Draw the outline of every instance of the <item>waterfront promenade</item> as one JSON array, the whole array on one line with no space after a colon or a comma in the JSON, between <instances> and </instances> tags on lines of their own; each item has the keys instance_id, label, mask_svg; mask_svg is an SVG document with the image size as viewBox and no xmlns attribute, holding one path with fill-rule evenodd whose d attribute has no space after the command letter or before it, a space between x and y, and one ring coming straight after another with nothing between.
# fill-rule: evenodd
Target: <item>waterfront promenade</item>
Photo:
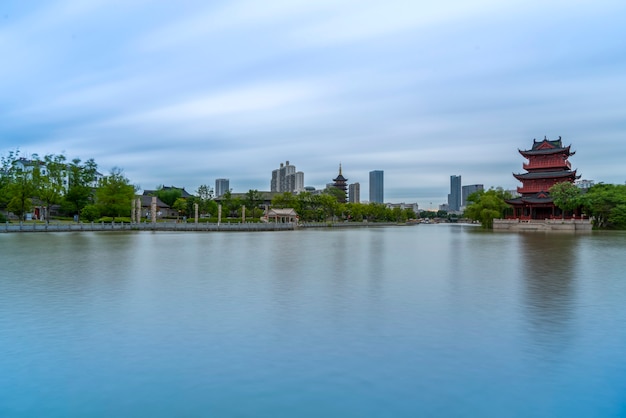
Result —
<instances>
[{"instance_id":1,"label":"waterfront promenade","mask_svg":"<svg viewBox=\"0 0 626 418\"><path fill-rule=\"evenodd\" d=\"M330 227L337 228L372 227L394 226L399 225L394 223L354 223L338 222L334 223L324 222L319 222L299 224L291 223L187 223L180 222L136 223L121 222L81 223L65 223L61 222L41 223L27 223L6 223L0 227L0 233L39 232L69 232L92 231L185 231L206 232L225 231L240 232L263 231L287 231L302 228L326 228Z\"/></svg>"},{"instance_id":2,"label":"waterfront promenade","mask_svg":"<svg viewBox=\"0 0 626 418\"><path fill-rule=\"evenodd\" d=\"M56 223L52 222L47 224L43 223L7 223L0 228L0 232L69 232L92 231L272 231L293 230L296 225L288 223L225 223L178 223L174 222L142 223L115 222L103 223Z\"/></svg>"}]
</instances>

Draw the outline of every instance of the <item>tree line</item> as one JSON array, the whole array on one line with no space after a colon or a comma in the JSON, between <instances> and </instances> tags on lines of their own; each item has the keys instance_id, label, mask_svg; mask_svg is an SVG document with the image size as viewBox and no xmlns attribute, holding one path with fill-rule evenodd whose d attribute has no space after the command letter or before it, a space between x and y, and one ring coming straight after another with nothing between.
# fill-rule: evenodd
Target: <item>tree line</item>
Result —
<instances>
[{"instance_id":1,"label":"tree line","mask_svg":"<svg viewBox=\"0 0 626 418\"><path fill-rule=\"evenodd\" d=\"M43 209L40 217L49 222L53 206L59 216L89 221L107 218L128 218L138 186L133 185L120 168L114 168L105 176L99 175L97 163L92 159L82 161L79 157L70 161L62 154L50 154L40 157L36 154L24 159L18 151L11 151L8 155L0 157L0 210L13 213L22 222L35 207ZM332 187L319 194L304 192L297 194L283 193L274 197L271 202L272 207L280 208L293 207L303 222L337 221L404 222L417 216L412 209L388 208L383 204L341 203L345 198L342 191ZM181 216L194 216L196 204L202 217L216 217L218 210L218 204L213 193L213 189L206 185L200 186L194 195L182 197L182 189L160 186L152 193ZM240 217L245 207L247 217L258 219L263 213L264 195L257 190L250 190L242 196L235 197L229 190L219 198L224 217ZM0 214L0 220L5 221L4 216Z\"/></svg>"},{"instance_id":2,"label":"tree line","mask_svg":"<svg viewBox=\"0 0 626 418\"><path fill-rule=\"evenodd\" d=\"M57 206L60 216L94 218L102 216L109 216L113 217L128 216L130 205L136 189L124 175L120 168L113 168L108 176L100 176L97 170L97 164L92 158L84 161L77 157L70 161L62 154L50 154L40 157L36 153L27 159L20 156L19 151L11 151L8 155L0 157L0 209L12 213L22 220L36 207L42 207L44 220L49 221L52 207Z\"/></svg>"},{"instance_id":3,"label":"tree line","mask_svg":"<svg viewBox=\"0 0 626 418\"><path fill-rule=\"evenodd\" d=\"M302 222L339 221L349 221L360 222L364 221L375 222L405 222L410 219L414 219L418 216L411 208L402 209L397 207L389 209L385 204L375 203L364 204L360 203L342 203L339 194L344 192L336 188L331 187L319 194L313 194L309 192L294 194L287 192L277 195L272 200L272 207L279 208L293 208Z\"/></svg>"}]
</instances>

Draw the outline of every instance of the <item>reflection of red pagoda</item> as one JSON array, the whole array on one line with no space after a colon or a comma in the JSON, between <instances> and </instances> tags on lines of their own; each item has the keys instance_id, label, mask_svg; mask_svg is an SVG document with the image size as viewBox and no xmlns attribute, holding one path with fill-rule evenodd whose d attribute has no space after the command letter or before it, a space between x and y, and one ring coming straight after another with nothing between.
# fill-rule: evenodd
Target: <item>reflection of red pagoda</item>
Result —
<instances>
[{"instance_id":1,"label":"reflection of red pagoda","mask_svg":"<svg viewBox=\"0 0 626 418\"><path fill-rule=\"evenodd\" d=\"M524 163L523 168L528 172L521 174L513 174L523 185L517 189L521 196L507 201L514 209L514 217L520 219L544 219L561 217L561 210L554 205L548 191L554 184L567 181L572 183L577 179L576 170L572 171L568 157L574 155L575 152L570 152L570 146L563 147L560 136L558 140L551 141L544 138L543 142L534 140L532 149L524 151L519 150L520 154L528 159L528 163Z\"/></svg>"}]
</instances>

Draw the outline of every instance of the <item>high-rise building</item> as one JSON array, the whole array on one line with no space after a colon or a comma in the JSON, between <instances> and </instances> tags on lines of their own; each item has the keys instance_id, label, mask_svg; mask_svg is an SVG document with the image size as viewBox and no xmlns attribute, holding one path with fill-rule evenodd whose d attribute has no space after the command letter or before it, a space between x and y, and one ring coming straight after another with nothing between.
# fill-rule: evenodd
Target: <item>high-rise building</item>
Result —
<instances>
[{"instance_id":1,"label":"high-rise building","mask_svg":"<svg viewBox=\"0 0 626 418\"><path fill-rule=\"evenodd\" d=\"M484 186L481 184L473 184L475 185L470 185L462 186L462 196L461 207L463 207L467 206L467 197L471 194L476 192L480 190L484 190Z\"/></svg>"},{"instance_id":2,"label":"high-rise building","mask_svg":"<svg viewBox=\"0 0 626 418\"><path fill-rule=\"evenodd\" d=\"M270 190L273 192L294 192L303 190L304 186L304 173L302 172L296 173L296 167L290 164L287 160L285 164L281 163L279 168L272 171L271 185ZM293 175L293 179L289 177Z\"/></svg>"},{"instance_id":3,"label":"high-rise building","mask_svg":"<svg viewBox=\"0 0 626 418\"><path fill-rule=\"evenodd\" d=\"M223 195L225 192L230 190L229 187L229 179L221 178L215 180L215 197L219 197Z\"/></svg>"},{"instance_id":4,"label":"high-rise building","mask_svg":"<svg viewBox=\"0 0 626 418\"><path fill-rule=\"evenodd\" d=\"M369 172L369 201L376 203L384 203L384 172L381 170L375 170Z\"/></svg>"},{"instance_id":5,"label":"high-rise building","mask_svg":"<svg viewBox=\"0 0 626 418\"><path fill-rule=\"evenodd\" d=\"M360 203L360 185L358 182L356 183L349 184L348 189L348 201L351 203Z\"/></svg>"},{"instance_id":6,"label":"high-rise building","mask_svg":"<svg viewBox=\"0 0 626 418\"><path fill-rule=\"evenodd\" d=\"M286 191L298 193L304 190L304 172L299 171L292 174L288 174L286 177Z\"/></svg>"},{"instance_id":7,"label":"high-rise building","mask_svg":"<svg viewBox=\"0 0 626 418\"><path fill-rule=\"evenodd\" d=\"M450 211L460 211L462 195L461 190L461 176L452 175L450 178L450 193L448 196L448 205Z\"/></svg>"}]
</instances>

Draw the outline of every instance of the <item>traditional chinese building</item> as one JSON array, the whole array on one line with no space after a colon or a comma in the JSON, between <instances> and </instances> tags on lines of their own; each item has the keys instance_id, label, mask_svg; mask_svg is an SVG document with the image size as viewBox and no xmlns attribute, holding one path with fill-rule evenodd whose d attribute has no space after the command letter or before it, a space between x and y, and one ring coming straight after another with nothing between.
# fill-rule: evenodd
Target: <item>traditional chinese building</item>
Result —
<instances>
[{"instance_id":1,"label":"traditional chinese building","mask_svg":"<svg viewBox=\"0 0 626 418\"><path fill-rule=\"evenodd\" d=\"M340 200L340 203L345 203L346 201L347 183L347 179L342 175L342 171L341 164L339 166L339 173L337 177L333 179L333 186L343 192L343 196Z\"/></svg>"},{"instance_id":2,"label":"traditional chinese building","mask_svg":"<svg viewBox=\"0 0 626 418\"><path fill-rule=\"evenodd\" d=\"M519 150L520 154L529 161L523 164L523 168L527 173L513 174L515 178L522 182L522 186L517 188L520 197L506 201L514 208L514 218L521 219L542 219L560 218L562 214L560 209L556 207L548 191L554 184L567 181L572 183L581 176L576 175L576 170L572 171L568 158L576 153L570 151L570 146L563 147L561 137L557 140L551 141L544 137L542 141L534 140L532 148L524 151Z\"/></svg>"}]
</instances>

